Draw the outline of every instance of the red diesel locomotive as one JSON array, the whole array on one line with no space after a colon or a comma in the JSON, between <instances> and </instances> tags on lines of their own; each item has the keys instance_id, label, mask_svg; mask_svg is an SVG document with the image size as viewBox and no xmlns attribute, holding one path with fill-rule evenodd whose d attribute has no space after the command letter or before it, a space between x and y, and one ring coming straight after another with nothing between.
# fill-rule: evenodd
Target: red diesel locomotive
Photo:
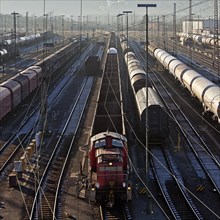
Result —
<instances>
[{"instance_id":1,"label":"red diesel locomotive","mask_svg":"<svg viewBox=\"0 0 220 220\"><path fill-rule=\"evenodd\" d=\"M115 132L110 132L106 131L98 134L91 137L90 144L90 149L89 153L91 172L92 173L91 178L92 183L90 193L90 199L97 201L108 201L110 205L114 204L115 199L127 200L131 200L131 188L128 177L129 170L128 169L127 143L127 139L122 135Z\"/></svg>"}]
</instances>

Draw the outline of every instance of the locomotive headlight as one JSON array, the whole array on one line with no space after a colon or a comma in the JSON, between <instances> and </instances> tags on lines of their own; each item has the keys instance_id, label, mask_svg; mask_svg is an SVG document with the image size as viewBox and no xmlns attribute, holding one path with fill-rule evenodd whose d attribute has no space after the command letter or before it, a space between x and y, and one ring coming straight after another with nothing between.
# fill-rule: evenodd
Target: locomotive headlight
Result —
<instances>
[{"instance_id":1,"label":"locomotive headlight","mask_svg":"<svg viewBox=\"0 0 220 220\"><path fill-rule=\"evenodd\" d=\"M95 185L93 183L91 189L93 191L95 191Z\"/></svg>"},{"instance_id":2,"label":"locomotive headlight","mask_svg":"<svg viewBox=\"0 0 220 220\"><path fill-rule=\"evenodd\" d=\"M127 190L131 190L131 186L132 185L128 184Z\"/></svg>"},{"instance_id":3,"label":"locomotive headlight","mask_svg":"<svg viewBox=\"0 0 220 220\"><path fill-rule=\"evenodd\" d=\"M96 185L96 188L99 188L99 183L97 181L95 185Z\"/></svg>"},{"instance_id":4,"label":"locomotive headlight","mask_svg":"<svg viewBox=\"0 0 220 220\"><path fill-rule=\"evenodd\" d=\"M126 186L126 182L122 182L124 183L122 184L124 189Z\"/></svg>"},{"instance_id":5,"label":"locomotive headlight","mask_svg":"<svg viewBox=\"0 0 220 220\"><path fill-rule=\"evenodd\" d=\"M109 162L109 166L112 166L112 162Z\"/></svg>"}]
</instances>

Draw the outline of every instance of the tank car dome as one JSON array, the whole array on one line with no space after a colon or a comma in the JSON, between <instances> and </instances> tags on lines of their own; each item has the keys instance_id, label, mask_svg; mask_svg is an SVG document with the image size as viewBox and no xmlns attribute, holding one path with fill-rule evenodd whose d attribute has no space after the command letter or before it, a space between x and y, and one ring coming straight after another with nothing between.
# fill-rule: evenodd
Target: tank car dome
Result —
<instances>
[{"instance_id":1,"label":"tank car dome","mask_svg":"<svg viewBox=\"0 0 220 220\"><path fill-rule=\"evenodd\" d=\"M107 54L117 54L117 49L115 48L109 48L107 52Z\"/></svg>"},{"instance_id":2,"label":"tank car dome","mask_svg":"<svg viewBox=\"0 0 220 220\"><path fill-rule=\"evenodd\" d=\"M0 49L0 55L3 56L7 54L7 50L6 49L2 49L1 51Z\"/></svg>"}]
</instances>

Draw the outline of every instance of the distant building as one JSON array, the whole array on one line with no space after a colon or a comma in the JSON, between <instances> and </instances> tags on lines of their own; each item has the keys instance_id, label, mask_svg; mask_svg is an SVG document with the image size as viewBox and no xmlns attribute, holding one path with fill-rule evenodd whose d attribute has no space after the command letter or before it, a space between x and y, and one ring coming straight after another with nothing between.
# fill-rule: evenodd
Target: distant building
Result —
<instances>
[{"instance_id":1,"label":"distant building","mask_svg":"<svg viewBox=\"0 0 220 220\"><path fill-rule=\"evenodd\" d=\"M192 20L192 33L199 34L206 32L212 33L214 28L214 19L209 19L203 20L201 19L195 20L196 19ZM182 22L182 32L187 33L189 33L189 22L190 21L186 20Z\"/></svg>"}]
</instances>

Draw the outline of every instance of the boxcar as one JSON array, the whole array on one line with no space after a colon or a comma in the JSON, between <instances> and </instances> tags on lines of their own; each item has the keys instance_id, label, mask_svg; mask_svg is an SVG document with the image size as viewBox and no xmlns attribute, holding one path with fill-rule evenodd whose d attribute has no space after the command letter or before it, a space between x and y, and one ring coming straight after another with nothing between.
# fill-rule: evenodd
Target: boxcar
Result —
<instances>
[{"instance_id":1,"label":"boxcar","mask_svg":"<svg viewBox=\"0 0 220 220\"><path fill-rule=\"evenodd\" d=\"M17 82L20 83L21 87L21 92L22 100L26 98L29 94L30 93L29 90L29 80L26 76L18 74L17 74L13 77L9 79Z\"/></svg>"},{"instance_id":2,"label":"boxcar","mask_svg":"<svg viewBox=\"0 0 220 220\"><path fill-rule=\"evenodd\" d=\"M12 80L8 80L0 84L1 87L4 87L8 89L9 90L10 90L12 102L12 108L16 107L21 101L22 100L21 93L21 85L17 82Z\"/></svg>"},{"instance_id":3,"label":"boxcar","mask_svg":"<svg viewBox=\"0 0 220 220\"><path fill-rule=\"evenodd\" d=\"M1 93L0 100L0 121L6 114L7 116L7 113L11 111L12 107L12 102L11 93L9 89L2 87L0 87L0 95Z\"/></svg>"}]
</instances>

